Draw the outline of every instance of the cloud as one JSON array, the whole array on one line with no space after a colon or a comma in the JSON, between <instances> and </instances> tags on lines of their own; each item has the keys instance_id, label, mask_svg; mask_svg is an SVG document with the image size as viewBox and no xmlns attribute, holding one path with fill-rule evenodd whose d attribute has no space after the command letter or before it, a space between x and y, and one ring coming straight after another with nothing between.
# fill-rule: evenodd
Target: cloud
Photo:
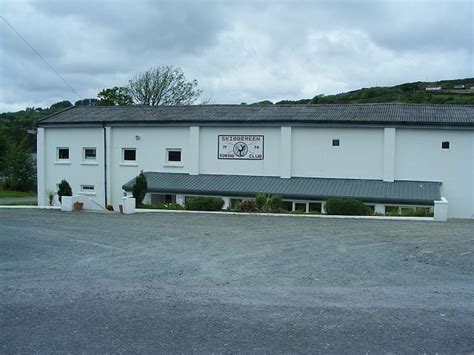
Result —
<instances>
[{"instance_id":1,"label":"cloud","mask_svg":"<svg viewBox=\"0 0 474 355\"><path fill-rule=\"evenodd\" d=\"M319 1L228 2L224 1L105 1L101 2L17 1L4 0L0 6L1 13L66 79L84 97L94 97L103 88L125 84L136 73L161 64L180 65L189 79L198 79L201 89L217 103L233 103L305 98L376 85L391 85L409 81L472 77L474 73L473 5L471 1L345 1L341 2ZM0 111L21 109L27 106L46 106L63 99L74 101L79 99L4 23L0 22Z\"/></svg>"}]
</instances>

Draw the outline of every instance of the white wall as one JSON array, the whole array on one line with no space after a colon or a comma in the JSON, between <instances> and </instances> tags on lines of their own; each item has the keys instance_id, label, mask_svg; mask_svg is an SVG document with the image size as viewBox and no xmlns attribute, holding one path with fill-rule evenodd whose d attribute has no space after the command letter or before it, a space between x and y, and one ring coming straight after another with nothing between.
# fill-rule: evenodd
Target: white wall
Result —
<instances>
[{"instance_id":1,"label":"white wall","mask_svg":"<svg viewBox=\"0 0 474 355\"><path fill-rule=\"evenodd\" d=\"M43 201L38 201L40 205L48 205L48 191L52 191L57 192L57 184L63 179L67 180L71 186L74 194L81 194L94 199L103 205L104 203L104 191L103 144L102 139L103 133L102 128L77 128L73 129L65 128L48 128L44 130L44 161L38 158L38 164L44 163L44 194ZM83 161L83 147L95 147L97 155L96 161ZM58 147L65 147L69 148L69 162L60 161L56 160ZM95 185L95 193L81 193L80 185ZM86 203L85 208L98 208L92 203Z\"/></svg>"},{"instance_id":2,"label":"white wall","mask_svg":"<svg viewBox=\"0 0 474 355\"><path fill-rule=\"evenodd\" d=\"M113 204L115 208L121 203L123 194L121 186L137 175L141 170L148 171L183 173L283 176L378 179L413 180L443 181L442 194L449 202L449 217L474 218L474 131L399 128L395 130L379 128L338 128L288 127L244 127L112 127L108 129L108 187L110 198L108 202ZM45 128L43 145L45 160L38 156L38 168L44 161L43 178L39 177L38 182L45 186L41 204L47 204L47 190L57 191L56 185L62 179L68 180L75 193L80 193L80 184L95 184L96 190L92 197L104 205L103 128ZM218 135L264 135L264 160L222 160L217 158ZM170 167L166 162L166 148L178 148L182 150L182 165ZM97 147L97 165L84 165L82 159L82 147ZM70 164L65 165L56 163L56 147L70 147ZM137 160L135 164L122 164L122 148L137 148ZM450 141L450 150L441 149L441 141ZM332 147L332 139L339 139L340 147Z\"/></svg>"},{"instance_id":3,"label":"white wall","mask_svg":"<svg viewBox=\"0 0 474 355\"><path fill-rule=\"evenodd\" d=\"M292 176L307 177L346 178L377 179L382 179L383 171L384 133L382 128L371 129L353 128L322 128L292 127ZM332 139L340 139L340 146L332 146Z\"/></svg>"},{"instance_id":4,"label":"white wall","mask_svg":"<svg viewBox=\"0 0 474 355\"><path fill-rule=\"evenodd\" d=\"M474 218L474 178L473 174L474 154L474 131L413 129L396 129L395 180L419 180L442 181L442 195L449 201L448 217ZM450 141L450 149L441 149L442 141Z\"/></svg>"},{"instance_id":5,"label":"white wall","mask_svg":"<svg viewBox=\"0 0 474 355\"><path fill-rule=\"evenodd\" d=\"M109 164L111 171L111 180L109 184L111 189L112 202L115 208L121 203L123 195L122 185L138 175L141 170L146 171L168 172L181 173L189 173L190 160L189 143L189 127L111 127L111 142L108 143L111 148L111 158ZM182 150L182 163L178 166L170 166L166 164L166 148L178 148ZM136 164L123 164L122 159L122 148L136 148Z\"/></svg>"}]
</instances>

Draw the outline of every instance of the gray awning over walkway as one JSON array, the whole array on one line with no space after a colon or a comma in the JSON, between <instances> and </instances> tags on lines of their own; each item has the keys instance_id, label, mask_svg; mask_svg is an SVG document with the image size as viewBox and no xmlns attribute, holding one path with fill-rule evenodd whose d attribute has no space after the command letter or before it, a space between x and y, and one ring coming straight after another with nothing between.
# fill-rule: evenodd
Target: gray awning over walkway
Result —
<instances>
[{"instance_id":1,"label":"gray awning over walkway","mask_svg":"<svg viewBox=\"0 0 474 355\"><path fill-rule=\"evenodd\" d=\"M441 196L440 190L442 182L414 181L406 181L384 182L380 180L347 179L325 178L310 178L296 177L285 179L279 177L232 175L193 175L178 173L145 172L148 185L148 192L168 194L178 194L238 197L254 197L258 193L280 195L285 199L308 200L326 200L331 198L357 199L367 202L375 202L386 203L432 205L435 200L440 200ZM132 191L135 178L123 185L124 191Z\"/></svg>"}]
</instances>

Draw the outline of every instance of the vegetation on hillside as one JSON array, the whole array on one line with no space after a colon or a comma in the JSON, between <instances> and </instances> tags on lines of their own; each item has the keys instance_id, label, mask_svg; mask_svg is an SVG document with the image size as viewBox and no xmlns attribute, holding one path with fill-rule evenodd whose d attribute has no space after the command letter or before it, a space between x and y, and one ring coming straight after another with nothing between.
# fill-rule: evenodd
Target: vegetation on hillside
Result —
<instances>
[{"instance_id":1,"label":"vegetation on hillside","mask_svg":"<svg viewBox=\"0 0 474 355\"><path fill-rule=\"evenodd\" d=\"M436 82L420 82L406 83L390 87L378 87L364 88L334 95L316 95L311 99L289 100L283 100L275 103L278 104L339 104L362 103L406 103L449 104L474 104L474 91L469 88L474 86L474 78L466 78L468 79L451 80L447 80ZM269 105L274 104L270 101L266 100L252 104L255 105ZM427 91L426 88L441 87L440 91ZM464 89L455 89L459 85L464 85Z\"/></svg>"}]
</instances>

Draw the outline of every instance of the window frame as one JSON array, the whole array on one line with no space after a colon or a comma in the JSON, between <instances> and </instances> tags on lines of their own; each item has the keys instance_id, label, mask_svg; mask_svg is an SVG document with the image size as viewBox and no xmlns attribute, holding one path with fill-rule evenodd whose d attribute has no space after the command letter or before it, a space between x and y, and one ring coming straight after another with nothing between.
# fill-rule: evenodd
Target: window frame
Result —
<instances>
[{"instance_id":1,"label":"window frame","mask_svg":"<svg viewBox=\"0 0 474 355\"><path fill-rule=\"evenodd\" d=\"M121 159L122 163L127 164L136 164L137 160L137 149L135 148L122 148L122 154ZM125 152L129 150L132 151L134 151L135 155L135 159L133 160L125 159Z\"/></svg>"},{"instance_id":2,"label":"window frame","mask_svg":"<svg viewBox=\"0 0 474 355\"><path fill-rule=\"evenodd\" d=\"M97 148L95 147L83 147L83 152L82 157L84 162L93 162L97 161ZM94 150L95 154L93 158L87 158L86 153L87 150Z\"/></svg>"},{"instance_id":3,"label":"window frame","mask_svg":"<svg viewBox=\"0 0 474 355\"><path fill-rule=\"evenodd\" d=\"M182 148L166 148L165 153L165 163L162 165L165 167L177 168L181 168L184 166L183 163L183 157ZM180 160L178 161L169 159L169 154L172 152L179 152L180 156Z\"/></svg>"},{"instance_id":4,"label":"window frame","mask_svg":"<svg viewBox=\"0 0 474 355\"><path fill-rule=\"evenodd\" d=\"M80 187L80 193L83 194L96 195L95 185L89 184L81 184Z\"/></svg>"},{"instance_id":5,"label":"window frame","mask_svg":"<svg viewBox=\"0 0 474 355\"><path fill-rule=\"evenodd\" d=\"M69 162L70 160L70 148L68 147L57 147L56 150L56 161L61 162ZM60 150L67 150L67 158L61 158L60 155Z\"/></svg>"},{"instance_id":6,"label":"window frame","mask_svg":"<svg viewBox=\"0 0 474 355\"><path fill-rule=\"evenodd\" d=\"M166 162L172 164L177 164L182 163L182 149L180 148L167 148L166 151ZM171 160L170 157L170 153L179 153L179 160Z\"/></svg>"}]
</instances>

